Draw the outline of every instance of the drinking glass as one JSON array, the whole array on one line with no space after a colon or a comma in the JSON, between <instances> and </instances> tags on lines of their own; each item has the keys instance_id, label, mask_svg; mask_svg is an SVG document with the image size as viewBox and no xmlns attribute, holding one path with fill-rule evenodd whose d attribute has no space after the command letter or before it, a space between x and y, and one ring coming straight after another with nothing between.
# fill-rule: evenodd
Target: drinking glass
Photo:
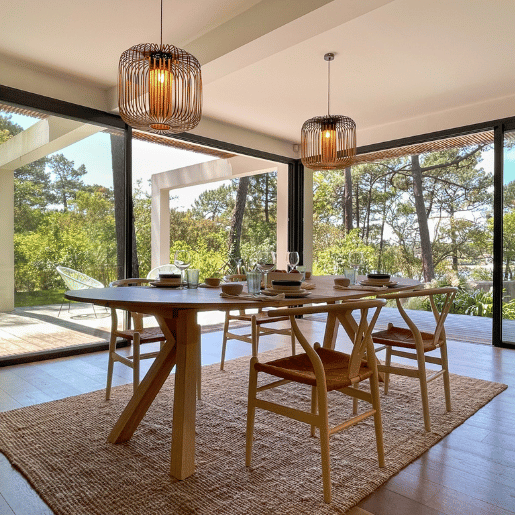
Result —
<instances>
[{"instance_id":1,"label":"drinking glass","mask_svg":"<svg viewBox=\"0 0 515 515\"><path fill-rule=\"evenodd\" d=\"M355 273L355 280L357 280L358 272L358 271L361 266L363 258L363 256L362 252L357 251L353 251L349 253L349 263L350 267L354 269Z\"/></svg>"},{"instance_id":2,"label":"drinking glass","mask_svg":"<svg viewBox=\"0 0 515 515\"><path fill-rule=\"evenodd\" d=\"M291 272L291 270L294 270L296 266L299 262L299 253L297 252L287 252L286 261L287 262L288 272Z\"/></svg>"},{"instance_id":3,"label":"drinking glass","mask_svg":"<svg viewBox=\"0 0 515 515\"><path fill-rule=\"evenodd\" d=\"M185 270L190 266L192 258L190 250L177 250L175 253L174 262L175 266L181 270L181 283L187 283L186 275L185 274Z\"/></svg>"},{"instance_id":4,"label":"drinking glass","mask_svg":"<svg viewBox=\"0 0 515 515\"><path fill-rule=\"evenodd\" d=\"M254 258L256 265L257 269L263 274L263 279L265 287L267 286L267 273L273 270L275 266L273 260L273 256L272 251L268 250L264 250L257 252Z\"/></svg>"}]
</instances>

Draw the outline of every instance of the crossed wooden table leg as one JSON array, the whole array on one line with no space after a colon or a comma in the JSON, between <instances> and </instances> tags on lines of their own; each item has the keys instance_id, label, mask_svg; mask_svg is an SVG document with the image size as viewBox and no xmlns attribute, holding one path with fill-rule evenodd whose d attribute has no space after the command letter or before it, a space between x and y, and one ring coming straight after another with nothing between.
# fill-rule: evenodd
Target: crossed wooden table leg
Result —
<instances>
[{"instance_id":1,"label":"crossed wooden table leg","mask_svg":"<svg viewBox=\"0 0 515 515\"><path fill-rule=\"evenodd\" d=\"M175 379L170 474L178 479L185 479L195 472L195 428L196 406L196 383L198 352L200 341L200 329L196 320L196 310L176 309L173 317L156 316L166 338L166 342L113 428L108 438L110 443L122 443L130 439L175 365L176 369Z\"/></svg>"}]
</instances>

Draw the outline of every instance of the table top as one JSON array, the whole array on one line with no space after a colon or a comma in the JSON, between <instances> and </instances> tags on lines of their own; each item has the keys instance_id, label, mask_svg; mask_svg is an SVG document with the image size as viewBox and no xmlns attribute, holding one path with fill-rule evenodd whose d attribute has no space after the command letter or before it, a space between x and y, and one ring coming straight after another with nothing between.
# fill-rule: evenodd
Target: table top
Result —
<instances>
[{"instance_id":1,"label":"table top","mask_svg":"<svg viewBox=\"0 0 515 515\"><path fill-rule=\"evenodd\" d=\"M173 309L191 309L198 311L248 309L252 308L265 307L299 305L310 303L334 302L338 300L349 300L362 298L377 293L360 290L338 290L333 288L335 276L319 276L305 282L315 284L315 289L310 290L310 295L302 298L287 298L278 300L271 298L258 301L242 298L224 298L220 296L220 288L181 289L148 287L126 287L94 288L81 290L67 291L64 296L69 300L91 303L104 306L152 314L166 313ZM398 291L393 288L387 291ZM415 280L410 284L417 284Z\"/></svg>"}]
</instances>

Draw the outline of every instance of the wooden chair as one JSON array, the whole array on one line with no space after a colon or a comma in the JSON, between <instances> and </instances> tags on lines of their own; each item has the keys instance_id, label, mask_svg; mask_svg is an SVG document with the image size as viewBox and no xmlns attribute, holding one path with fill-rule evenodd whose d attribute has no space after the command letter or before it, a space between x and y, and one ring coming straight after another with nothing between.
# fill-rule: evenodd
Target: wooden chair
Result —
<instances>
[{"instance_id":1,"label":"wooden chair","mask_svg":"<svg viewBox=\"0 0 515 515\"><path fill-rule=\"evenodd\" d=\"M295 355L295 337L291 327L283 328L273 327L269 327L269 324L275 324L279 322L289 321L289 316L275 316L275 310L265 311L259 309L257 314L246 313L245 310L240 310L238 315L231 314L228 310L226 313L224 325L221 357L220 370L224 370L225 355L228 340L237 340L249 343L258 348L260 335L278 334L291 336L292 354ZM230 327L231 321L248 322L251 324L251 333L239 334L230 331Z\"/></svg>"},{"instance_id":2,"label":"wooden chair","mask_svg":"<svg viewBox=\"0 0 515 515\"><path fill-rule=\"evenodd\" d=\"M133 391L135 392L139 384L140 370L140 360L155 358L159 353L159 351L141 353L141 344L160 342L160 349L165 341L165 336L159 327L155 327L143 328L143 314L134 312L130 313L133 323L134 329L122 329L118 327L118 318L116 309L111 309L111 335L109 345L109 355L107 379L106 392L106 400L109 400L111 391L113 370L115 361L119 362L133 369ZM122 287L147 285L153 278L131 278L112 282L109 286L116 287ZM118 353L116 347L118 337L125 339L132 343L132 355L127 356ZM200 401L201 398L201 349L199 341L197 372L197 396Z\"/></svg>"},{"instance_id":3,"label":"wooden chair","mask_svg":"<svg viewBox=\"0 0 515 515\"><path fill-rule=\"evenodd\" d=\"M246 443L246 467L251 465L255 408L261 408L311 425L311 435L315 436L315 427L319 428L321 449L324 501L330 503L331 497L329 435L352 426L370 416L374 416L376 442L379 466L384 467L384 456L377 367L371 336L372 331L384 301L376 300L350 301L338 304L281 309L277 309L277 315L288 315L295 335L303 348L304 353L263 363L259 362L257 355L257 346L253 344L253 355L250 366ZM312 347L302 333L294 316L317 313L327 313L327 328L332 327L336 319L348 329L352 310L361 310L361 319L355 331L354 345L350 355L342 352L322 347L317 343ZM311 386L311 411L307 412L257 398L257 393L292 381ZM346 421L332 428L328 427L328 414L327 393L334 390L370 403L373 408L361 414L356 414ZM257 388L258 372L263 372L281 379ZM370 392L358 388L358 383L367 379L370 381ZM371 320L367 323L367 316L369 308L376 308Z\"/></svg>"},{"instance_id":4,"label":"wooden chair","mask_svg":"<svg viewBox=\"0 0 515 515\"><path fill-rule=\"evenodd\" d=\"M141 353L140 348L141 344L160 342L161 347L166 338L159 327L143 328L143 315L139 313L131 312L134 329L128 329L119 328L117 310L112 308L111 313L111 333L109 345L109 355L107 379L106 392L106 400L110 399L114 362L119 362L133 369L133 390L135 392L139 384L140 372L140 360L154 358L158 355L159 351ZM137 286L148 284L150 280L141 278L131 278L112 282L110 286L120 287ZM116 348L117 338L123 338L132 343L132 354L127 356L118 353Z\"/></svg>"},{"instance_id":5,"label":"wooden chair","mask_svg":"<svg viewBox=\"0 0 515 515\"><path fill-rule=\"evenodd\" d=\"M380 296L385 299L395 299L398 309L409 329L396 327L389 322L387 330L374 332L372 336L374 343L381 346L374 349L376 353L386 348L385 365L378 365L378 370L384 373L384 393L388 393L389 373L418 378L420 384L425 431L430 431L430 418L427 387L427 383L441 376L443 377L446 406L446 411L451 411L451 401L447 349L444 323L456 294L458 288L450 287L442 287L398 293ZM435 320L436 326L433 333L420 331L403 308L401 300L413 297L428 297ZM391 365L391 356L402 357L417 361L417 369ZM427 378L425 364L428 363L440 365L440 370L436 372ZM431 352L440 349L440 357L428 356L427 353ZM440 309L438 309L436 296L440 296L438 302Z\"/></svg>"}]
</instances>

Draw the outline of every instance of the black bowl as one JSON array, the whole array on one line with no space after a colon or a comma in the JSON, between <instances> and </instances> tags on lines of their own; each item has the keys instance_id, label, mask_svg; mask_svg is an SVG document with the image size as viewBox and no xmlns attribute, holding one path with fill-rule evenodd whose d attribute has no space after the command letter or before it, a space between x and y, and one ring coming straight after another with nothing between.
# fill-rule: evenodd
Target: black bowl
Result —
<instances>
[{"instance_id":1,"label":"black bowl","mask_svg":"<svg viewBox=\"0 0 515 515\"><path fill-rule=\"evenodd\" d=\"M370 273L372 274L367 274L367 278L372 279L390 279L390 275L388 274L374 273Z\"/></svg>"},{"instance_id":2,"label":"black bowl","mask_svg":"<svg viewBox=\"0 0 515 515\"><path fill-rule=\"evenodd\" d=\"M181 274L171 273L159 273L159 278L162 279L174 279L181 278Z\"/></svg>"},{"instance_id":3,"label":"black bowl","mask_svg":"<svg viewBox=\"0 0 515 515\"><path fill-rule=\"evenodd\" d=\"M279 286L299 286L303 283L301 281L289 280L272 280L272 285Z\"/></svg>"}]
</instances>

